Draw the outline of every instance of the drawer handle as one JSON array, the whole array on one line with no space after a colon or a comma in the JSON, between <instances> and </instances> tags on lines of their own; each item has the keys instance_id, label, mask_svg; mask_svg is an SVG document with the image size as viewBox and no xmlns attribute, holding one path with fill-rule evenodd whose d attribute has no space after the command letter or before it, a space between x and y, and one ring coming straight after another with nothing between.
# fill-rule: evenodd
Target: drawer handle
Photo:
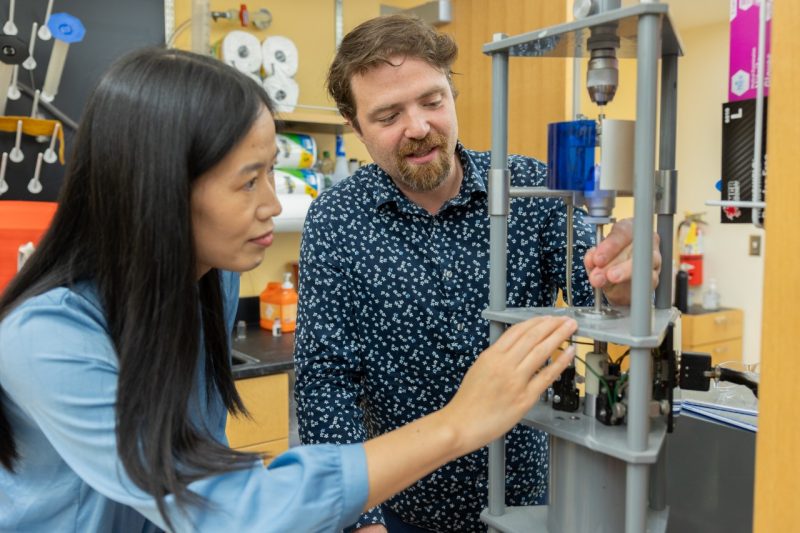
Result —
<instances>
[{"instance_id":1,"label":"drawer handle","mask_svg":"<svg viewBox=\"0 0 800 533\"><path fill-rule=\"evenodd\" d=\"M728 347L726 346L719 346L714 348L714 352L717 353L723 353L728 351Z\"/></svg>"},{"instance_id":2,"label":"drawer handle","mask_svg":"<svg viewBox=\"0 0 800 533\"><path fill-rule=\"evenodd\" d=\"M728 322L728 318L724 316L719 316L721 317L717 317L714 319L714 323L717 325L723 325L727 323Z\"/></svg>"}]
</instances>

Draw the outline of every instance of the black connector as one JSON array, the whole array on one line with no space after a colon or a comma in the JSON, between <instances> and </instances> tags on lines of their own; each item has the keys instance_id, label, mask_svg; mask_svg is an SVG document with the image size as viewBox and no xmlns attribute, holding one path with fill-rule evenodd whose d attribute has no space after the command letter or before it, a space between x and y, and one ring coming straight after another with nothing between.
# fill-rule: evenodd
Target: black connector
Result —
<instances>
[{"instance_id":1,"label":"black connector","mask_svg":"<svg viewBox=\"0 0 800 533\"><path fill-rule=\"evenodd\" d=\"M680 373L680 387L685 390L708 391L710 387L710 379L709 375L711 368L711 355L705 353L683 352L681 356Z\"/></svg>"},{"instance_id":2,"label":"black connector","mask_svg":"<svg viewBox=\"0 0 800 533\"><path fill-rule=\"evenodd\" d=\"M562 411L571 412L577 411L579 407L579 392L575 385L575 377L576 371L574 366L568 366L562 373L552 386L553 390L553 409Z\"/></svg>"}]
</instances>

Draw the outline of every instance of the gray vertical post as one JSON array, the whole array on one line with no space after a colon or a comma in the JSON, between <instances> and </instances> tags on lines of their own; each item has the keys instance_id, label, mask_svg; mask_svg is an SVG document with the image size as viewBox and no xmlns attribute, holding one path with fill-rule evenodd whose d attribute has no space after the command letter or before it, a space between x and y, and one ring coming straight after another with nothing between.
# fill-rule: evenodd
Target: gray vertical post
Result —
<instances>
[{"instance_id":1,"label":"gray vertical post","mask_svg":"<svg viewBox=\"0 0 800 533\"><path fill-rule=\"evenodd\" d=\"M675 148L676 130L678 55L667 55L662 58L661 83L661 112L659 142L659 169L670 171L675 169L676 152ZM668 196L670 201L664 202L663 209L657 216L657 231L660 238L660 250L662 258L662 265L656 295L656 308L667 309L672 305L672 263L675 189L674 176L673 180L666 182L662 181L661 185L669 188L661 193ZM666 508L667 469L665 451L662 446L657 461L651 469L650 492L650 508L661 511Z\"/></svg>"},{"instance_id":2,"label":"gray vertical post","mask_svg":"<svg viewBox=\"0 0 800 533\"><path fill-rule=\"evenodd\" d=\"M490 226L490 265L489 310L504 310L506 306L507 241L509 201L509 176L507 167L508 147L508 50L492 53L492 139L488 199ZM504 436L489 444L488 487L488 510L491 515L502 515L505 511L505 449ZM494 343L504 331L504 324L496 321L490 321L490 342ZM500 33L493 35L493 41L502 40L507 35Z\"/></svg>"},{"instance_id":3,"label":"gray vertical post","mask_svg":"<svg viewBox=\"0 0 800 533\"><path fill-rule=\"evenodd\" d=\"M669 55L662 58L661 99L661 112L659 146L659 170L674 170L676 157L676 123L678 59L677 55ZM659 283L656 293L656 307L660 309L667 309L671 307L672 301L672 264L674 212L674 208L658 214L657 224L662 260L662 266L659 278ZM675 190L671 189L662 193L671 196L673 201Z\"/></svg>"},{"instance_id":4,"label":"gray vertical post","mask_svg":"<svg viewBox=\"0 0 800 533\"><path fill-rule=\"evenodd\" d=\"M655 160L657 72L661 20L659 15L644 14L638 20L637 95L634 164L634 220L632 290L631 313L631 333L635 336L646 336L651 334L652 307L651 301L652 243L654 204L654 182ZM627 441L632 452L646 450L650 424L648 413L651 379L651 357L649 348L633 348L631 352L629 381ZM641 464L627 464L626 482L625 533L640 533L646 531L646 521L648 505L648 482L649 466Z\"/></svg>"}]
</instances>

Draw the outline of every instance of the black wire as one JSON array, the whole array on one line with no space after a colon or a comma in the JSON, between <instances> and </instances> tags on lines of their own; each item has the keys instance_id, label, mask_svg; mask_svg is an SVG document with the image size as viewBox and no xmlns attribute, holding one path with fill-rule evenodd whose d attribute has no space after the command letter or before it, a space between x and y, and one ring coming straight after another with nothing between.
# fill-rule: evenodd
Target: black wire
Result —
<instances>
[{"instance_id":1,"label":"black wire","mask_svg":"<svg viewBox=\"0 0 800 533\"><path fill-rule=\"evenodd\" d=\"M737 384L743 385L749 388L758 399L758 383L747 377L746 374L723 367L717 367L719 371L719 381L726 381Z\"/></svg>"}]
</instances>

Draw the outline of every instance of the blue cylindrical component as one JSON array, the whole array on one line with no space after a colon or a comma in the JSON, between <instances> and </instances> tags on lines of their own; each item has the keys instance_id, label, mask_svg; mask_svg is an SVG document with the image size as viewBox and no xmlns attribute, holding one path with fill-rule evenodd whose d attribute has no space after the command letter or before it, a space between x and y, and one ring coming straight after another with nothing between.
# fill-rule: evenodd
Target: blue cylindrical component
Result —
<instances>
[{"instance_id":1,"label":"blue cylindrical component","mask_svg":"<svg viewBox=\"0 0 800 533\"><path fill-rule=\"evenodd\" d=\"M552 123L548 125L548 166L547 187L556 190L564 190L585 191L594 189L594 177L596 136L596 123L592 120L577 120L564 122Z\"/></svg>"},{"instance_id":2,"label":"blue cylindrical component","mask_svg":"<svg viewBox=\"0 0 800 533\"><path fill-rule=\"evenodd\" d=\"M79 19L67 13L53 13L49 19L47 25L55 39L63 41L70 44L82 41L85 35L85 28Z\"/></svg>"}]
</instances>

